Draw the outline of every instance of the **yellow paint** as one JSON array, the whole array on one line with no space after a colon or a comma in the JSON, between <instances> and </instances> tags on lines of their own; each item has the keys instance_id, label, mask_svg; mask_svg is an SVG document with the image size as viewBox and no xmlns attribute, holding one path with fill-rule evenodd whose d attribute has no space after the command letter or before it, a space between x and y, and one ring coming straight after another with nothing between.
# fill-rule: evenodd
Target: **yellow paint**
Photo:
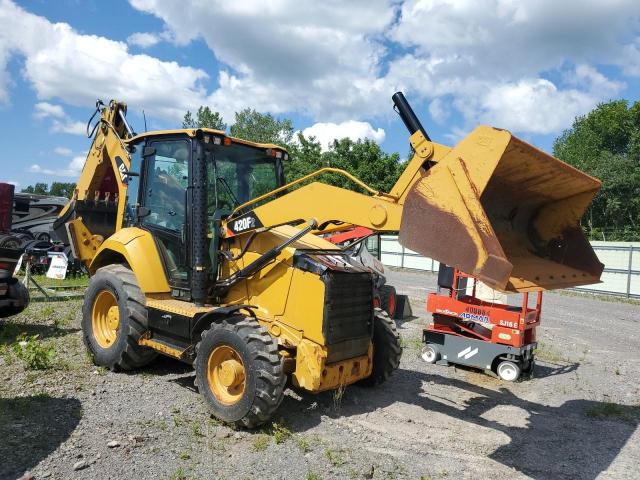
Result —
<instances>
[{"instance_id":1,"label":"yellow paint","mask_svg":"<svg viewBox=\"0 0 640 480\"><path fill-rule=\"evenodd\" d=\"M86 227L81 218L78 218L67 222L67 230L72 249L78 259L88 266L96 254L97 251L104 240L102 236L98 235L93 235Z\"/></svg>"},{"instance_id":2,"label":"yellow paint","mask_svg":"<svg viewBox=\"0 0 640 480\"><path fill-rule=\"evenodd\" d=\"M220 403L230 406L240 401L245 392L246 376L244 365L238 353L231 347L227 345L220 345L211 352L207 361L207 380L210 390Z\"/></svg>"},{"instance_id":3,"label":"yellow paint","mask_svg":"<svg viewBox=\"0 0 640 480\"><path fill-rule=\"evenodd\" d=\"M164 344L155 340L152 338L143 335L138 341L138 345L149 347L158 352L176 359L182 359L183 357L184 351Z\"/></svg>"},{"instance_id":4,"label":"yellow paint","mask_svg":"<svg viewBox=\"0 0 640 480\"><path fill-rule=\"evenodd\" d=\"M372 363L373 348L371 344L366 355L326 365L327 348L316 344L308 340L303 340L298 346L296 354L296 369L292 376L294 385L314 393L333 389L351 384L369 376L372 370Z\"/></svg>"},{"instance_id":5,"label":"yellow paint","mask_svg":"<svg viewBox=\"0 0 640 480\"><path fill-rule=\"evenodd\" d=\"M110 290L102 290L97 294L92 307L92 329L94 337L99 346L105 349L112 347L116 340L119 323L119 310L116 298Z\"/></svg>"},{"instance_id":6,"label":"yellow paint","mask_svg":"<svg viewBox=\"0 0 640 480\"><path fill-rule=\"evenodd\" d=\"M170 288L152 235L147 231L133 227L122 229L112 235L102 243L89 267L89 271L93 274L98 267L103 266L101 260L108 257L111 252L121 255L134 273L141 289L145 293L154 293L169 292Z\"/></svg>"}]
</instances>

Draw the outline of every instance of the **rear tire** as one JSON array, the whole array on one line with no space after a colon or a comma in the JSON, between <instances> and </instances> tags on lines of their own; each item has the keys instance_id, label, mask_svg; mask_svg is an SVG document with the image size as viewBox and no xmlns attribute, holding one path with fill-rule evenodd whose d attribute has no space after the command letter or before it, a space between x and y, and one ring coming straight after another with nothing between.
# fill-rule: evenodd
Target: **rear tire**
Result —
<instances>
[{"instance_id":1,"label":"rear tire","mask_svg":"<svg viewBox=\"0 0 640 480\"><path fill-rule=\"evenodd\" d=\"M240 315L235 315L219 324L215 324L202 333L201 340L196 347L196 385L216 417L224 421L241 427L254 428L268 421L278 408L283 399L286 380L283 357L279 355L276 341L256 320Z\"/></svg>"},{"instance_id":2,"label":"rear tire","mask_svg":"<svg viewBox=\"0 0 640 480\"><path fill-rule=\"evenodd\" d=\"M147 311L145 305L145 298L132 271L126 265L114 264L100 268L91 278L84 297L82 322L83 340L95 364L115 370L129 370L147 365L156 358L157 353L150 348L139 345L138 341L147 328ZM110 325L107 320L101 321L100 306L104 304L109 307L109 301L113 302L102 316L109 314Z\"/></svg>"},{"instance_id":3,"label":"rear tire","mask_svg":"<svg viewBox=\"0 0 640 480\"><path fill-rule=\"evenodd\" d=\"M357 383L360 385L368 387L380 385L389 378L393 371L399 367L402 351L399 333L398 333L395 322L388 316L386 312L380 309L375 309L374 314L373 349L373 366L371 375Z\"/></svg>"}]
</instances>

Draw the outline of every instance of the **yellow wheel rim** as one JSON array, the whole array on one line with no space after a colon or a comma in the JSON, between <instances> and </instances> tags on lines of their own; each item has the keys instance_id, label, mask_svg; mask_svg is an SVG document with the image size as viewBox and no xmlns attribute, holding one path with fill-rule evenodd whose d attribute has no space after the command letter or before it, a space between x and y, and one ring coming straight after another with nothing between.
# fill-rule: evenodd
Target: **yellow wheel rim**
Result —
<instances>
[{"instance_id":1,"label":"yellow wheel rim","mask_svg":"<svg viewBox=\"0 0 640 480\"><path fill-rule=\"evenodd\" d=\"M114 344L117 337L117 332L119 324L119 310L116 299L112 292L105 290L100 291L95 299L92 310L92 325L94 337L101 348L109 348Z\"/></svg>"},{"instance_id":2,"label":"yellow wheel rim","mask_svg":"<svg viewBox=\"0 0 640 480\"><path fill-rule=\"evenodd\" d=\"M207 364L207 376L209 387L211 391L220 403L227 405L232 405L238 402L244 394L245 388L245 378L246 378L244 365L239 355L231 346L222 345L215 348L209 356Z\"/></svg>"}]
</instances>

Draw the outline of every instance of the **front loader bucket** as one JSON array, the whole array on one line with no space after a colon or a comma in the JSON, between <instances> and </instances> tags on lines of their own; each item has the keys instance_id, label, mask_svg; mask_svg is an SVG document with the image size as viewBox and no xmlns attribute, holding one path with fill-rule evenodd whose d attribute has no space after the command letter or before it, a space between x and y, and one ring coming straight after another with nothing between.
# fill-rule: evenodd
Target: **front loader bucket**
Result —
<instances>
[{"instance_id":1,"label":"front loader bucket","mask_svg":"<svg viewBox=\"0 0 640 480\"><path fill-rule=\"evenodd\" d=\"M600 187L599 181L520 140L507 131L483 126L477 128L432 167L412 187L405 200L399 238L400 243L405 247L476 276L491 287L508 291L532 291L568 287L599 282L603 267L580 228L579 221Z\"/></svg>"}]
</instances>

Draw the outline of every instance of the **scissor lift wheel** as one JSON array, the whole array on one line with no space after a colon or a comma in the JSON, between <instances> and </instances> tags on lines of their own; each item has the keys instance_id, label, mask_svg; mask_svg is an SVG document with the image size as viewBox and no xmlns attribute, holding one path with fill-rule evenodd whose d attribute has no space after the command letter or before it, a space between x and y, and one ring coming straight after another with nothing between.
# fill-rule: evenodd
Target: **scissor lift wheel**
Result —
<instances>
[{"instance_id":1,"label":"scissor lift wheel","mask_svg":"<svg viewBox=\"0 0 640 480\"><path fill-rule=\"evenodd\" d=\"M497 369L497 373L499 377L503 380L511 382L515 381L519 378L521 373L521 369L518 365L513 362L509 361L501 361L498 365Z\"/></svg>"},{"instance_id":2,"label":"scissor lift wheel","mask_svg":"<svg viewBox=\"0 0 640 480\"><path fill-rule=\"evenodd\" d=\"M431 364L435 364L439 360L440 356L438 349L435 345L431 344L427 344L422 347L421 357L424 361Z\"/></svg>"}]
</instances>

